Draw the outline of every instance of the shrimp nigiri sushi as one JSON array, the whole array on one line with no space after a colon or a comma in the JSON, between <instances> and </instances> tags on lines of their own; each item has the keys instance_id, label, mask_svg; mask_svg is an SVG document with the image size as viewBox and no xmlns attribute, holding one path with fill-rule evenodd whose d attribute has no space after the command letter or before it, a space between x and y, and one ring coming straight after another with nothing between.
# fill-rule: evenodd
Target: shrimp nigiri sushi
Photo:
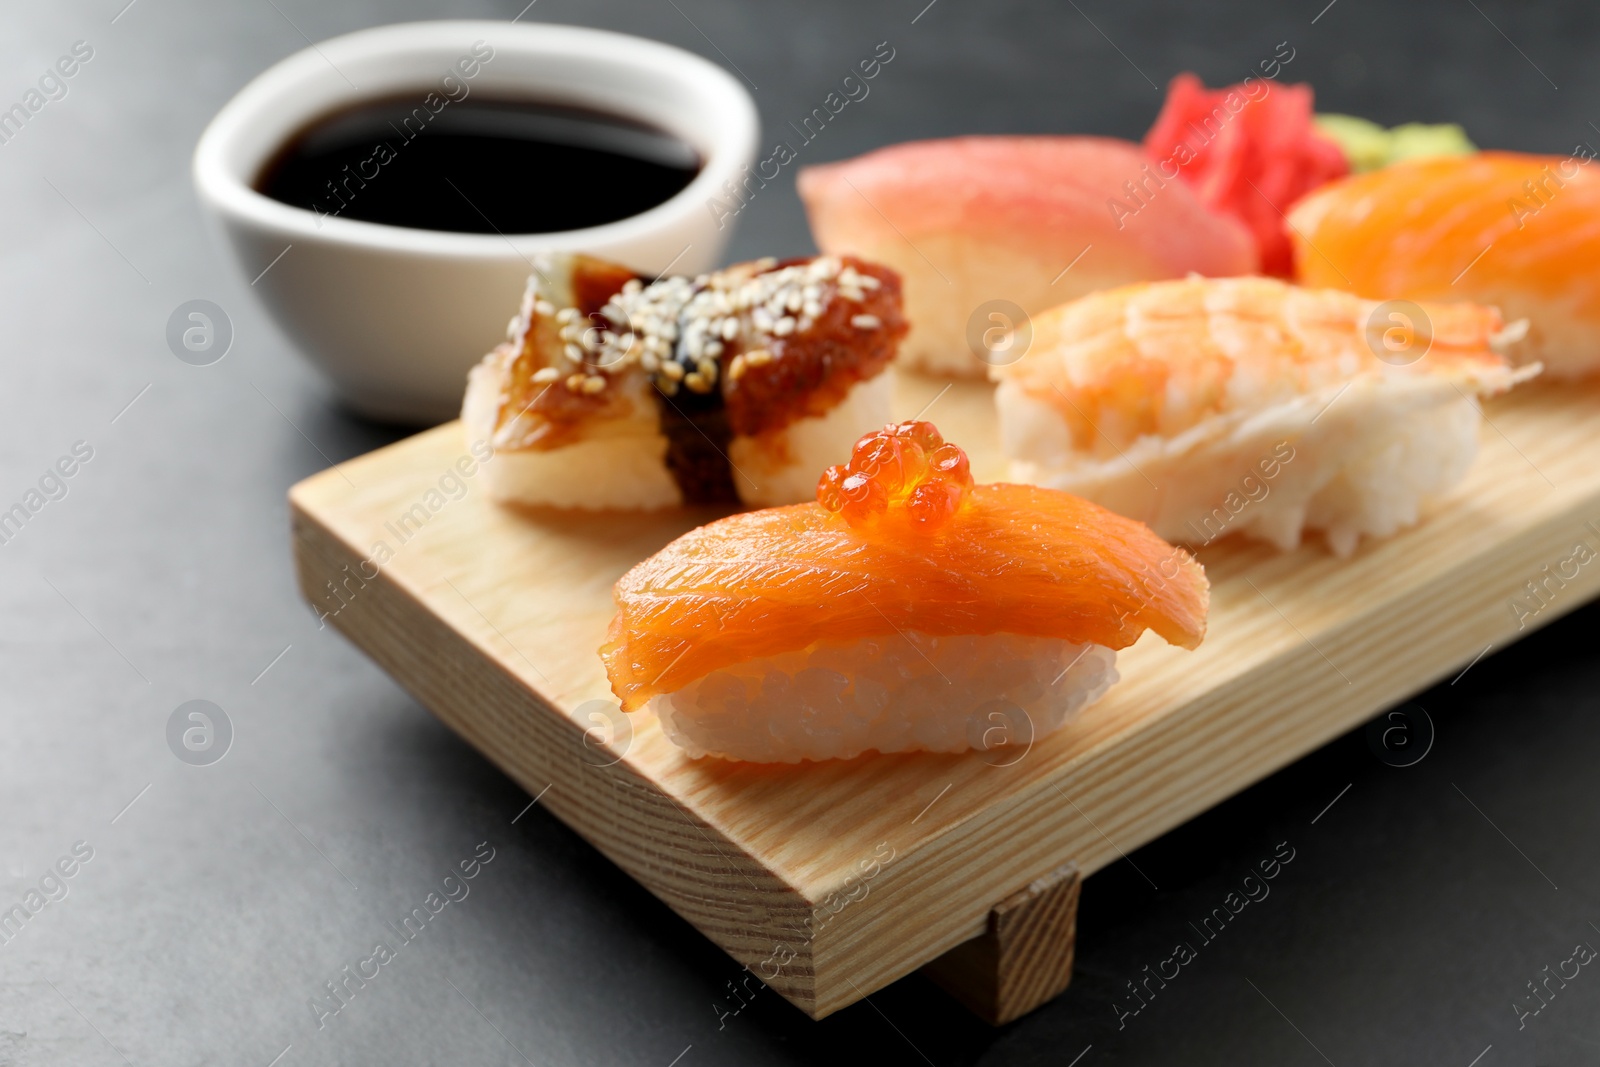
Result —
<instances>
[{"instance_id":1,"label":"shrimp nigiri sushi","mask_svg":"<svg viewBox=\"0 0 1600 1067\"><path fill-rule=\"evenodd\" d=\"M907 327L901 309L899 278L891 270L850 257L753 261L694 278L669 277L648 283L624 267L583 255L548 255L537 260L521 308L508 329L509 337L470 372L462 416L469 442L489 444L495 458L484 467L491 496L503 502L583 509L653 509L685 504L741 503L760 506L804 500L814 491L816 471L889 416L891 381L885 372Z\"/></svg>"},{"instance_id":2,"label":"shrimp nigiri sushi","mask_svg":"<svg viewBox=\"0 0 1600 1067\"><path fill-rule=\"evenodd\" d=\"M1193 649L1203 637L1210 590L1200 564L1141 525L1065 493L1022 485L974 485L965 453L926 422L904 422L861 438L847 463L825 471L813 502L734 515L687 533L624 575L614 589L618 610L600 654L623 710L655 709L668 738L689 753L768 763L850 758L868 750L956 752L1027 742L1059 726L1118 680L1114 654L1149 629L1174 644Z\"/></svg>"},{"instance_id":3,"label":"shrimp nigiri sushi","mask_svg":"<svg viewBox=\"0 0 1600 1067\"><path fill-rule=\"evenodd\" d=\"M1509 320L1528 319L1530 336L1517 352L1542 363L1549 376L1568 379L1600 373L1600 171L1592 149L1580 145L1572 157L1559 157L1500 152L1412 161L1338 181L1313 192L1289 211L1299 278L1303 284L1351 290L1365 297L1423 300L1468 300L1498 306Z\"/></svg>"},{"instance_id":4,"label":"shrimp nigiri sushi","mask_svg":"<svg viewBox=\"0 0 1600 1067\"><path fill-rule=\"evenodd\" d=\"M1150 525L1158 535L1194 545L1239 532L1292 550L1308 528L1321 530L1334 553L1348 556L1362 536L1383 537L1417 521L1423 505L1461 480L1475 455L1481 415L1477 398L1498 393L1539 372L1537 366L1514 369L1495 347L1513 336L1496 309L1466 304L1397 306L1258 277L1174 281L1126 287L1093 295L1034 319L1032 349L1020 362L994 370L1003 444L1015 479L1074 492Z\"/></svg>"},{"instance_id":5,"label":"shrimp nigiri sushi","mask_svg":"<svg viewBox=\"0 0 1600 1067\"><path fill-rule=\"evenodd\" d=\"M985 332L1013 325L1018 314L1000 303L1009 303L1029 315L1097 289L1137 281L1181 277L1190 272L1221 276L1254 272L1258 265L1254 242L1243 224L1210 210L1176 173L1163 174L1136 144L1100 137L971 136L893 145L847 161L803 168L797 181L818 247L831 254L856 254L889 265L904 278L906 310L912 326L901 353L900 365L940 374L981 378L994 360L984 345Z\"/></svg>"}]
</instances>

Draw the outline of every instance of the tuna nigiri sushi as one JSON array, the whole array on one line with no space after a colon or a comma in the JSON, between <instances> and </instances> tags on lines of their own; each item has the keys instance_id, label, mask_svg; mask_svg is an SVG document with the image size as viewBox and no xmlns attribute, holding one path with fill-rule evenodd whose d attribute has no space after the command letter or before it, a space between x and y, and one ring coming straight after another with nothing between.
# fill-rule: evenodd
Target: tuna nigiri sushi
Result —
<instances>
[{"instance_id":1,"label":"tuna nigiri sushi","mask_svg":"<svg viewBox=\"0 0 1600 1067\"><path fill-rule=\"evenodd\" d=\"M1548 376L1571 379L1600 372L1600 168L1591 149L1581 145L1572 157L1495 152L1406 162L1324 186L1290 209L1298 276L1303 284L1348 289L1366 297L1423 300L1469 300L1498 306L1510 320L1527 318L1531 331L1517 354L1542 363Z\"/></svg>"},{"instance_id":2,"label":"tuna nigiri sushi","mask_svg":"<svg viewBox=\"0 0 1600 1067\"><path fill-rule=\"evenodd\" d=\"M1180 277L1192 271L1210 275L1245 274L1257 269L1256 251L1250 233L1235 220L1209 211L1174 173L1163 177L1137 145L1106 138L974 136L894 145L848 161L802 169L797 183L819 248L831 254L856 254L891 266L904 277L907 316L913 325L902 351L901 364L941 374L982 377L987 368L984 334L992 328L1016 326L1014 311L991 320L986 306L1004 300L1030 315L1094 290L1136 281Z\"/></svg>"},{"instance_id":3,"label":"tuna nigiri sushi","mask_svg":"<svg viewBox=\"0 0 1600 1067\"><path fill-rule=\"evenodd\" d=\"M847 463L825 471L813 502L734 515L690 532L628 572L614 587L618 611L600 654L623 709L655 708L668 738L690 753L769 763L852 757L869 750L958 752L1026 741L1056 728L1118 680L1114 654L1149 629L1185 649L1200 644L1210 592L1200 564L1141 525L1065 493L1023 485L974 485L965 454L926 422L905 422L861 438Z\"/></svg>"},{"instance_id":4,"label":"tuna nigiri sushi","mask_svg":"<svg viewBox=\"0 0 1600 1067\"><path fill-rule=\"evenodd\" d=\"M1308 528L1321 530L1336 555L1350 554L1362 536L1383 537L1417 521L1422 506L1460 481L1475 456L1481 415L1477 398L1501 392L1538 372L1537 366L1515 369L1494 348L1509 336L1496 309L1467 304L1403 306L1256 277L1152 283L1095 294L1034 319L1034 347L1021 362L995 370L1003 444L1016 479L1070 491L1148 523L1162 537L1198 545L1238 531L1292 550Z\"/></svg>"},{"instance_id":5,"label":"tuna nigiri sushi","mask_svg":"<svg viewBox=\"0 0 1600 1067\"><path fill-rule=\"evenodd\" d=\"M495 459L484 467L492 497L505 502L586 509L650 509L677 505L739 502L757 506L805 500L814 490L816 472L889 417L890 381L885 372L906 329L895 272L849 257L754 261L695 278L671 277L648 283L623 267L586 256L550 255L538 260L519 313L510 323L509 338L470 372L462 415L469 441L489 443Z\"/></svg>"}]
</instances>

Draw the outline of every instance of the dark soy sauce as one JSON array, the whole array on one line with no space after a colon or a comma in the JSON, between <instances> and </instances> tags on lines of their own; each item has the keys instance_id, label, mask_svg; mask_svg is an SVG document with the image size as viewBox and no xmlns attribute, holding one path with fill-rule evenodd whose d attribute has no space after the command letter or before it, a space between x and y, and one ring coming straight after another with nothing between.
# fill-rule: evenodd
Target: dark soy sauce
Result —
<instances>
[{"instance_id":1,"label":"dark soy sauce","mask_svg":"<svg viewBox=\"0 0 1600 1067\"><path fill-rule=\"evenodd\" d=\"M447 103L435 113L414 98L370 102L320 119L292 138L263 169L256 182L258 191L281 202L330 216L405 227L471 233L548 233L599 225L630 217L664 202L687 186L702 166L696 150L675 136L620 117L557 105L473 98Z\"/></svg>"}]
</instances>

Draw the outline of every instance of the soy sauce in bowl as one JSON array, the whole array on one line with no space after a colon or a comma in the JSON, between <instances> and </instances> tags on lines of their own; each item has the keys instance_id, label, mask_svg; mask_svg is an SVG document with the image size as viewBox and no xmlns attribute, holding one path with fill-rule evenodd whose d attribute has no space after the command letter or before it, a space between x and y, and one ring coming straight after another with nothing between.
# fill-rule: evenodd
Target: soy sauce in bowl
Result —
<instances>
[{"instance_id":1,"label":"soy sauce in bowl","mask_svg":"<svg viewBox=\"0 0 1600 1067\"><path fill-rule=\"evenodd\" d=\"M262 169L254 184L263 195L316 214L418 229L481 234L527 234L559 232L616 222L661 204L688 186L703 165L696 149L670 134L618 116L553 104L472 98L448 102L435 112L410 97L368 102L317 120L289 140Z\"/></svg>"}]
</instances>

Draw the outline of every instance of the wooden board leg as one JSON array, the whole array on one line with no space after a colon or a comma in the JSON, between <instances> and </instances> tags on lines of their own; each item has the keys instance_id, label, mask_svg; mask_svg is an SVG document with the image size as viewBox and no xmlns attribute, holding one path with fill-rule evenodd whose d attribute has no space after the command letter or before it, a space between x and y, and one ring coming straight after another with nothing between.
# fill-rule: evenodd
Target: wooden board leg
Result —
<instances>
[{"instance_id":1,"label":"wooden board leg","mask_svg":"<svg viewBox=\"0 0 1600 1067\"><path fill-rule=\"evenodd\" d=\"M1077 865L1068 862L1040 877L990 909L987 932L951 950L922 968L925 974L979 1016L996 1027L1014 1020L1058 996L1070 982L1074 954L1076 918L1080 881Z\"/></svg>"}]
</instances>

